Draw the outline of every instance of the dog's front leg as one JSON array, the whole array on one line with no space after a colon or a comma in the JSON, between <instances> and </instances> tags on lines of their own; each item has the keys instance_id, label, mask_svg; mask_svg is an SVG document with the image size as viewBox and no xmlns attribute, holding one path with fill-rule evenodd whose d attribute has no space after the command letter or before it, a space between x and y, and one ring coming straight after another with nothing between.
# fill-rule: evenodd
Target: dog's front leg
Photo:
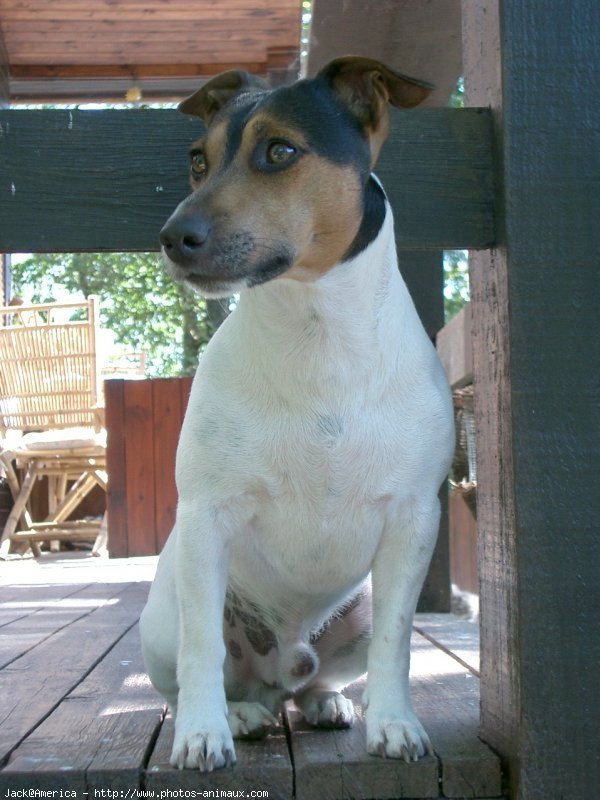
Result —
<instances>
[{"instance_id":1,"label":"dog's front leg","mask_svg":"<svg viewBox=\"0 0 600 800\"><path fill-rule=\"evenodd\" d=\"M180 768L186 767L209 771L235 761L235 752L228 720L223 674L225 651L222 632L224 600L227 582L229 545L224 513L193 500L180 500L177 513L176 571L179 617L179 644L177 664L177 679L179 688L171 764Z\"/></svg>"},{"instance_id":2,"label":"dog's front leg","mask_svg":"<svg viewBox=\"0 0 600 800\"><path fill-rule=\"evenodd\" d=\"M433 752L429 738L413 710L409 688L410 641L415 608L437 537L439 521L439 503L436 497L430 505L414 507L399 525L391 524L387 526L374 561L372 571L373 595L373 637L369 648L367 688L365 693L367 738L367 749L370 754L399 758L409 761Z\"/></svg>"}]
</instances>

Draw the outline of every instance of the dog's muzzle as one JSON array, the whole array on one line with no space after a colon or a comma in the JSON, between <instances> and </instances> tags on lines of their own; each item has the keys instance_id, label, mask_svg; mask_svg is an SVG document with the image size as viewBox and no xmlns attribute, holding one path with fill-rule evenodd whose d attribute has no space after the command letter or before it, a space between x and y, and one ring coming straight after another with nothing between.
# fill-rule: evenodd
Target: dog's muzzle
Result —
<instances>
[{"instance_id":1,"label":"dog's muzzle","mask_svg":"<svg viewBox=\"0 0 600 800\"><path fill-rule=\"evenodd\" d=\"M210 234L210 226L207 220L197 214L183 214L179 213L172 216L163 227L159 237L166 256L174 263L184 267L193 264L198 261L207 242Z\"/></svg>"}]
</instances>

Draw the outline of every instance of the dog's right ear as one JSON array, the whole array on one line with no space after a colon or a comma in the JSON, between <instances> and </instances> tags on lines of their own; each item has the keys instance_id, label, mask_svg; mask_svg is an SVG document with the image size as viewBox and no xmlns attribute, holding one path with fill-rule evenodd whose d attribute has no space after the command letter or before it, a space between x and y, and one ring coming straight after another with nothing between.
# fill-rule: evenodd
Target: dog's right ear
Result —
<instances>
[{"instance_id":1,"label":"dog's right ear","mask_svg":"<svg viewBox=\"0 0 600 800\"><path fill-rule=\"evenodd\" d=\"M229 70L210 80L192 95L181 102L177 109L183 113L200 117L208 127L215 113L219 110L235 95L243 91L250 91L265 90L269 88L268 83L259 77L242 70Z\"/></svg>"}]
</instances>

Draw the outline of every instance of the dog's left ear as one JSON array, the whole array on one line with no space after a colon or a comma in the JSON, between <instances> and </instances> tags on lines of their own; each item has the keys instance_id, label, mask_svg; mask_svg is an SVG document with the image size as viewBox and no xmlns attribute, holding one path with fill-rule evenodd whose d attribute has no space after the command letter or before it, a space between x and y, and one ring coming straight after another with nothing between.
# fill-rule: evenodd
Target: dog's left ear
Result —
<instances>
[{"instance_id":1,"label":"dog's left ear","mask_svg":"<svg viewBox=\"0 0 600 800\"><path fill-rule=\"evenodd\" d=\"M208 127L216 112L229 100L235 95L243 91L263 91L269 88L268 83L259 77L242 70L229 70L217 76L209 81L192 95L181 102L178 106L178 110L186 114L200 117Z\"/></svg>"},{"instance_id":2,"label":"dog's left ear","mask_svg":"<svg viewBox=\"0 0 600 800\"><path fill-rule=\"evenodd\" d=\"M389 126L388 104L401 108L412 108L421 103L430 93L434 87L430 84L393 71L377 60L360 57L348 56L333 60L319 72L315 80L327 82L331 90L357 120L369 138L372 152L372 167L375 162L380 148L388 134Z\"/></svg>"}]
</instances>

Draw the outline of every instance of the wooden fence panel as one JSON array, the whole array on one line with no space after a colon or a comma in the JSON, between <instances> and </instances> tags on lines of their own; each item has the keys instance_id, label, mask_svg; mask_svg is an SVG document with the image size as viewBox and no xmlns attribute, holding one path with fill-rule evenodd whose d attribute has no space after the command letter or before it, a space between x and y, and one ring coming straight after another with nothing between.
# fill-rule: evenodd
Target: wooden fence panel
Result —
<instances>
[{"instance_id":1,"label":"wooden fence panel","mask_svg":"<svg viewBox=\"0 0 600 800\"><path fill-rule=\"evenodd\" d=\"M128 522L126 500L125 434L123 413L125 384L125 380L107 380L104 385L105 389L105 417L107 432L107 462L108 482L107 503L108 525L110 533L109 550L111 557L126 557L128 553Z\"/></svg>"},{"instance_id":2,"label":"wooden fence panel","mask_svg":"<svg viewBox=\"0 0 600 800\"><path fill-rule=\"evenodd\" d=\"M108 450L107 458L109 479L107 502L109 535L109 552L111 557L154 555L160 551L174 523L176 507L175 458L178 439L191 384L191 378L175 378L138 381L108 380L105 385Z\"/></svg>"},{"instance_id":3,"label":"wooden fence panel","mask_svg":"<svg viewBox=\"0 0 600 800\"><path fill-rule=\"evenodd\" d=\"M183 418L182 398L179 386L179 379L153 381L152 388L154 431L154 466L155 508L155 546L158 552L162 548L170 532L174 519L177 501L177 494L174 479L175 461L178 438Z\"/></svg>"},{"instance_id":4,"label":"wooden fence panel","mask_svg":"<svg viewBox=\"0 0 600 800\"><path fill-rule=\"evenodd\" d=\"M154 441L155 427L153 423L152 390L150 381L132 381L126 383L124 401L125 434L126 446L126 489L128 516L128 533L129 555L153 555L156 551L155 518L154 463Z\"/></svg>"}]
</instances>

